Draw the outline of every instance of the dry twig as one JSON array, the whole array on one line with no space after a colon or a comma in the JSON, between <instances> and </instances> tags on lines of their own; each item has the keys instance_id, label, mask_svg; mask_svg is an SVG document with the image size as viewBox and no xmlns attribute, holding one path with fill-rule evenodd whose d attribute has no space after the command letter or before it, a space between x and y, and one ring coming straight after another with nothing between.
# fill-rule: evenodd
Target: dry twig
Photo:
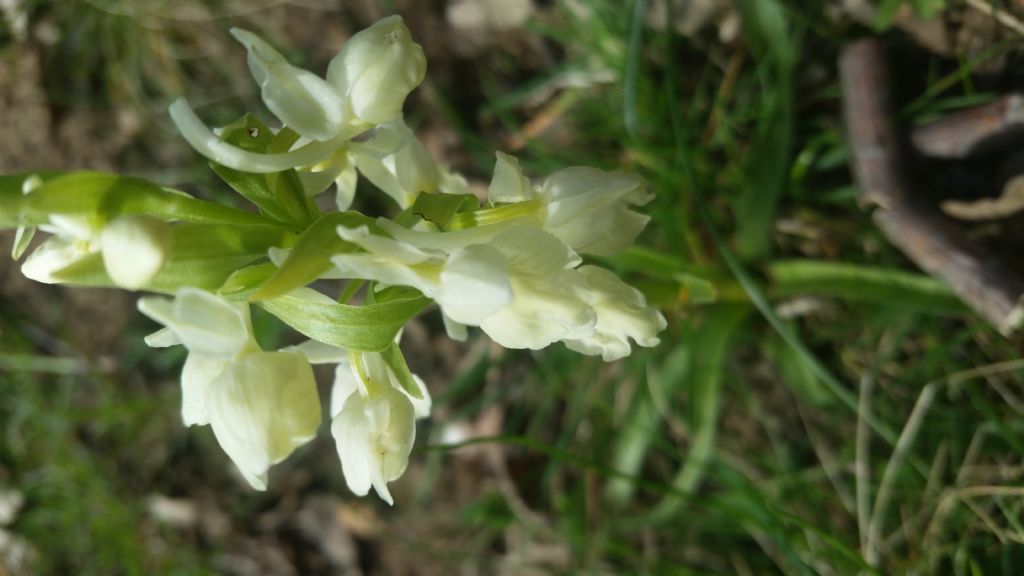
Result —
<instances>
[{"instance_id":1,"label":"dry twig","mask_svg":"<svg viewBox=\"0 0 1024 576\"><path fill-rule=\"evenodd\" d=\"M1013 129L1024 129L1024 94L1009 94L987 104L960 111L916 128L912 131L912 142L917 150L929 156L947 159L961 159L966 157L983 142L1004 134Z\"/></svg>"},{"instance_id":2,"label":"dry twig","mask_svg":"<svg viewBox=\"0 0 1024 576\"><path fill-rule=\"evenodd\" d=\"M1020 299L1024 293L1024 282L1001 263L992 258L941 215L935 207L920 202L912 194L912 182L894 125L891 119L886 64L881 43L876 39L857 41L845 49L840 59L840 71L843 93L844 113L852 157L853 170L859 185L862 203L877 206L873 214L876 224L891 242L926 272L945 281L964 302L1006 335L1015 331L1024 320L1024 308Z\"/></svg>"}]
</instances>

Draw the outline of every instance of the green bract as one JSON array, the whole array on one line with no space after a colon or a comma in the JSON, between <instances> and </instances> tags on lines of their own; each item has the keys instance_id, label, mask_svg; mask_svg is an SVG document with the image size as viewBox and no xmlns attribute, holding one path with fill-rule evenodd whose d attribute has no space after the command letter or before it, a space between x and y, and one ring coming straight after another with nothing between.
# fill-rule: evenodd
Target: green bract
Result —
<instances>
[{"instance_id":1,"label":"green bract","mask_svg":"<svg viewBox=\"0 0 1024 576\"><path fill-rule=\"evenodd\" d=\"M154 348L182 344L190 351L182 373L182 414L185 425L211 425L219 442L251 486L265 489L268 469L315 435L320 419L320 402L310 363L337 363L331 404L332 430L348 485L357 494L375 493L391 503L387 484L404 473L415 437L415 420L429 415L431 398L423 381L411 372L396 341L404 325L435 303L452 338L465 339L468 326L476 326L505 347L540 349L557 342L608 361L628 356L634 345L655 346L666 321L639 293L610 271L584 263L580 254L610 255L630 246L649 219L631 209L651 199L640 177L578 166L561 170L534 186L514 157L499 153L484 206L469 190L465 179L435 161L402 118L404 99L423 79L427 63L400 17L392 16L353 36L321 76L294 66L258 36L243 30L231 31L248 52L248 64L266 105L283 125L275 128L247 115L218 130L208 129L183 99L169 109L179 130L227 185L254 206L252 212L211 202L137 178L91 172L40 172L0 176L0 227L18 229L12 255L21 259L38 230L50 235L26 257L22 272L41 282L124 288L173 295L141 297L139 311L166 327L145 340ZM249 305L256 304L310 340L279 351L261 351L252 333ZM403 210L395 219L368 216L351 209L360 175ZM315 197L335 187L337 211L323 212Z\"/></svg>"}]
</instances>

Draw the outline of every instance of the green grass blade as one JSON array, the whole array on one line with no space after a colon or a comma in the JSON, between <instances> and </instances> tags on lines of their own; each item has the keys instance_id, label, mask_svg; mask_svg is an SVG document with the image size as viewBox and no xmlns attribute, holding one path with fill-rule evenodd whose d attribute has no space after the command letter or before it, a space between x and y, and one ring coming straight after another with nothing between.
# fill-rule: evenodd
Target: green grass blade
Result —
<instances>
[{"instance_id":1,"label":"green grass blade","mask_svg":"<svg viewBox=\"0 0 1024 576\"><path fill-rule=\"evenodd\" d=\"M736 244L738 253L746 260L762 258L770 252L772 227L775 217L777 203L787 182L790 170L794 123L794 72L799 43L798 36L788 25L782 6L774 0L738 0L737 5L742 17L744 32L752 48L751 53L757 61L762 96L754 140L748 152L745 170L745 189L736 206L737 231Z\"/></svg>"},{"instance_id":2,"label":"green grass blade","mask_svg":"<svg viewBox=\"0 0 1024 576\"><path fill-rule=\"evenodd\" d=\"M748 295L752 303L784 341L798 353L832 393L853 412L857 412L857 401L853 395L828 368L817 359L802 340L790 330L775 312L764 293L728 247L717 227L701 191L687 155L688 149L686 134L679 112L671 105L669 109L676 147L676 161L687 185L685 189L694 202L695 207L723 261ZM869 423L876 432L892 446L896 440L896 435L889 426L872 417ZM666 96L669 102L676 102L674 69L669 66L665 81Z\"/></svg>"},{"instance_id":3,"label":"green grass blade","mask_svg":"<svg viewBox=\"0 0 1024 576\"><path fill-rule=\"evenodd\" d=\"M663 499L656 507L651 516L651 522L660 522L672 518L685 501L685 497L693 494L698 487L708 463L711 459L716 437L725 360L734 334L750 311L749 307L720 305L708 308L700 328L694 331L689 340L694 343L693 360L687 380L689 387L689 421L692 438L687 455L671 484L674 488L673 494Z\"/></svg>"},{"instance_id":4,"label":"green grass blade","mask_svg":"<svg viewBox=\"0 0 1024 576\"><path fill-rule=\"evenodd\" d=\"M948 286L930 277L889 268L847 263L810 260L787 260L774 262L768 265L767 274L774 282L771 292L773 297L786 297L800 295L815 295L896 307L905 310L953 316L963 315L968 311Z\"/></svg>"},{"instance_id":5,"label":"green grass blade","mask_svg":"<svg viewBox=\"0 0 1024 576\"><path fill-rule=\"evenodd\" d=\"M646 26L647 0L635 0L629 39L624 82L623 115L626 130L630 135L637 136L639 129L637 110L637 100L638 82L643 43L643 32Z\"/></svg>"},{"instance_id":6,"label":"green grass blade","mask_svg":"<svg viewBox=\"0 0 1024 576\"><path fill-rule=\"evenodd\" d=\"M679 393L678 389L686 380L692 360L692 352L688 347L682 346L672 352L662 363L651 370L648 377L654 390L649 390L634 396L623 423L619 426L612 449L612 467L631 476L638 476L650 446L657 435L661 433L661 419L657 409L657 402L652 393L656 392L663 398L673 398ZM636 488L631 481L621 478L614 478L606 485L605 498L615 506L623 506L631 500Z\"/></svg>"}]
</instances>

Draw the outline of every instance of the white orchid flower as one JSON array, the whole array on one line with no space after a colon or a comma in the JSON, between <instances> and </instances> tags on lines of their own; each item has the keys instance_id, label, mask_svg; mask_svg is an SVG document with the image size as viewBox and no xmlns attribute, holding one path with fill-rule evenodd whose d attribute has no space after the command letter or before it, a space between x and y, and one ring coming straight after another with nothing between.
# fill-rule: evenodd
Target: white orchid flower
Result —
<instances>
[{"instance_id":1,"label":"white orchid flower","mask_svg":"<svg viewBox=\"0 0 1024 576\"><path fill-rule=\"evenodd\" d=\"M154 347L184 344L189 352L182 375L182 417L187 426L210 424L219 443L251 486L258 490L265 490L269 467L283 460L296 449L314 437L321 420L320 403L310 363L302 353L294 351L267 352L260 350L253 337L248 304L234 303L198 289L182 288L172 300L161 297L140 298L139 311L167 327L147 338L147 344Z\"/></svg>"},{"instance_id":2,"label":"white orchid flower","mask_svg":"<svg viewBox=\"0 0 1024 576\"><path fill-rule=\"evenodd\" d=\"M84 235L80 226L72 226L64 229L57 225L50 224L39 228L54 234L31 253L23 264L21 270L25 277L46 284L60 283L59 272L68 267L99 251L101 247L99 239L101 226L87 226Z\"/></svg>"},{"instance_id":3,"label":"white orchid flower","mask_svg":"<svg viewBox=\"0 0 1024 576\"><path fill-rule=\"evenodd\" d=\"M578 251L598 255L608 255L616 253L630 246L649 221L650 217L630 210L630 205L645 205L654 195L646 191L643 180L637 176L614 172L608 172L588 167L571 167L556 172L545 180L539 192L539 196L546 206L546 219L544 228Z\"/></svg>"},{"instance_id":4,"label":"white orchid flower","mask_svg":"<svg viewBox=\"0 0 1024 576\"><path fill-rule=\"evenodd\" d=\"M496 342L508 348L540 349L555 341L589 334L595 323L594 313L578 294L586 285L585 278L573 269L582 262L575 252L555 237L531 225L511 221L501 224L448 232L422 232L408 230L379 220L379 225L398 240L418 249L444 251L448 254L434 290L426 294L438 303L446 319L462 325L479 326Z\"/></svg>"},{"instance_id":5,"label":"white orchid flower","mask_svg":"<svg viewBox=\"0 0 1024 576\"><path fill-rule=\"evenodd\" d=\"M422 48L411 39L411 35L400 16L392 15L355 34L345 45L342 50L330 63L327 72L327 79L343 98L352 115L364 122L375 125L385 124L400 117L404 101L408 94L423 81L426 71L426 59Z\"/></svg>"},{"instance_id":6,"label":"white orchid flower","mask_svg":"<svg viewBox=\"0 0 1024 576\"><path fill-rule=\"evenodd\" d=\"M382 286L401 285L415 288L426 296L437 300L442 309L449 332L459 336L469 318L475 326L484 305L490 314L496 305L503 305L510 297L509 289L505 289L502 296L489 289L502 281L493 277L496 272L495 262L502 266L505 258L498 252L477 244L480 240L489 240L498 229L490 230L483 236L475 234L478 229L445 233L413 232L382 219L377 222L397 237L394 238L371 233L367 227L349 228L340 225L338 232L342 238L361 247L365 252L338 254L332 258L334 269L327 275L359 278L379 282ZM464 313L461 294L470 293L477 304ZM482 252L486 254L464 266L460 264L470 256ZM487 292L474 292L472 287L474 283ZM444 248L449 249L459 255L453 259Z\"/></svg>"},{"instance_id":7,"label":"white orchid flower","mask_svg":"<svg viewBox=\"0 0 1024 576\"><path fill-rule=\"evenodd\" d=\"M582 354L601 355L606 362L623 358L631 354L630 337L640 346L655 347L660 341L657 334L667 326L664 316L656 310L647 306L645 298L639 291L625 283L613 273L600 267L587 265L577 269L587 279L587 289L580 294L596 312L596 323L593 333L584 337L565 341L567 347Z\"/></svg>"},{"instance_id":8,"label":"white orchid flower","mask_svg":"<svg viewBox=\"0 0 1024 576\"><path fill-rule=\"evenodd\" d=\"M122 217L106 223L96 217L57 215L51 215L48 224L41 225L39 229L54 234L28 256L22 267L23 274L30 279L51 284L60 282L60 271L95 253L101 253L105 268L113 283L120 287L134 290L143 287L159 272L170 250L171 238L170 226L163 222L146 216Z\"/></svg>"},{"instance_id":9,"label":"white orchid flower","mask_svg":"<svg viewBox=\"0 0 1024 576\"><path fill-rule=\"evenodd\" d=\"M496 342L509 348L539 349L559 340L580 338L590 334L596 322L595 313L578 294L586 289L586 278L574 268L582 262L575 252L555 237L533 226L511 222L504 226L485 226L449 232L430 232L412 231L379 219L378 224L394 238L371 234L367 228L351 229L339 227L341 237L360 246L367 252L337 255L331 260L342 273L365 279L414 287L438 303L451 332L459 335L461 325L479 326Z\"/></svg>"},{"instance_id":10,"label":"white orchid flower","mask_svg":"<svg viewBox=\"0 0 1024 576\"><path fill-rule=\"evenodd\" d=\"M574 268L580 264L579 256L554 236L529 225L518 225L498 235L486 246L501 252L507 263L507 281L511 296L506 305L500 307L493 313L482 317L477 323L494 341L508 348L541 349L556 341L581 337L592 332L596 321L594 311L578 295L585 287L585 278ZM483 266L479 253L471 256L459 266L464 270L477 260L477 266ZM505 288L504 283L496 282L491 285L491 294L500 294ZM484 294L485 290L478 286L477 293ZM493 296L484 302L497 302ZM455 320L462 321L461 317L452 315ZM498 278L492 272L491 278Z\"/></svg>"},{"instance_id":11,"label":"white orchid flower","mask_svg":"<svg viewBox=\"0 0 1024 576\"><path fill-rule=\"evenodd\" d=\"M312 166L297 171L304 190L308 196L315 196L327 190L332 184L336 185L336 207L338 211L345 211L350 208L354 199L358 181L358 175L354 160L350 157L347 146L335 150L331 155Z\"/></svg>"},{"instance_id":12,"label":"white orchid flower","mask_svg":"<svg viewBox=\"0 0 1024 576\"><path fill-rule=\"evenodd\" d=\"M269 467L284 460L297 448L307 443L315 436L321 420L320 403L311 366L303 356L297 353L256 351L243 354L227 366L218 378L209 385L206 398L212 427L219 443L254 489L265 490Z\"/></svg>"},{"instance_id":13,"label":"white orchid flower","mask_svg":"<svg viewBox=\"0 0 1024 576\"><path fill-rule=\"evenodd\" d=\"M332 429L346 482L352 492L358 495L366 495L372 487L381 499L390 504L394 502L386 483L397 479L404 473L415 438L415 420L430 415L430 397L421 379L413 376L423 399L415 399L403 390L379 353L351 353L349 360L338 363L331 399Z\"/></svg>"},{"instance_id":14,"label":"white orchid flower","mask_svg":"<svg viewBox=\"0 0 1024 576\"><path fill-rule=\"evenodd\" d=\"M571 167L556 172L546 179L540 187L531 187L515 158L499 152L491 184L487 193L490 204L539 200L542 213L543 228L578 252L599 255L608 255L616 253L631 245L649 221L649 217L630 210L630 206L647 204L654 196L646 191L643 180L636 176L584 167Z\"/></svg>"},{"instance_id":15,"label":"white orchid flower","mask_svg":"<svg viewBox=\"0 0 1024 576\"><path fill-rule=\"evenodd\" d=\"M341 237L362 247L366 252L335 255L332 259L335 268L325 276L353 277L376 281L384 285L403 285L415 288L441 305L446 333L455 340L464 341L467 337L466 322L458 321L451 315L468 316L470 324L476 326L484 307L487 313L493 312L495 306L502 305L511 297L509 289L497 292L491 291L474 294L471 300L477 302L466 314L462 314L460 290L464 293L479 275L484 287L502 283L494 278L486 279L494 274L494 266L460 266L462 261L482 249L477 247L452 260L446 251L459 252L471 246L487 242L508 226L479 227L443 233L411 231L385 219L378 219L377 224L394 237L390 238L371 234L365 226L355 229L339 227L338 232ZM442 291L442 280L449 282L448 288Z\"/></svg>"},{"instance_id":16,"label":"white orchid flower","mask_svg":"<svg viewBox=\"0 0 1024 576\"><path fill-rule=\"evenodd\" d=\"M204 125L184 99L178 99L170 108L171 116L182 135L199 153L224 166L252 173L272 173L292 168L313 166L329 158L351 138L379 124L385 124L400 118L402 105L410 92L423 81L427 63L421 47L413 42L400 16L391 16L354 35L329 65L326 79L292 65L278 52L251 32L234 28L231 33L247 48L249 68L260 87L264 103L283 123L304 137L293 150L276 154L268 154L246 151L222 141Z\"/></svg>"},{"instance_id":17,"label":"white orchid flower","mask_svg":"<svg viewBox=\"0 0 1024 576\"><path fill-rule=\"evenodd\" d=\"M375 128L372 137L365 141L350 143L349 154L358 170L372 183L391 197L403 208L410 206L419 192L435 193L440 189L441 172L427 150L401 118Z\"/></svg>"},{"instance_id":18,"label":"white orchid flower","mask_svg":"<svg viewBox=\"0 0 1024 576\"><path fill-rule=\"evenodd\" d=\"M364 248L365 252L337 254L331 260L335 269L328 274L376 281L384 285L400 285L413 287L429 297L436 293L440 280L440 275L445 259L445 254L438 250L428 248L424 249L384 236L371 233L365 225L355 228L339 226L337 230L340 238Z\"/></svg>"},{"instance_id":19,"label":"white orchid flower","mask_svg":"<svg viewBox=\"0 0 1024 576\"><path fill-rule=\"evenodd\" d=\"M516 157L497 151L496 156L496 161L488 191L487 200L492 205L500 203L521 202L533 199L536 195L529 180L525 176Z\"/></svg>"},{"instance_id":20,"label":"white orchid flower","mask_svg":"<svg viewBox=\"0 0 1024 576\"><path fill-rule=\"evenodd\" d=\"M357 183L357 170L379 189L387 194L403 208L408 207L420 192L461 191L464 181L439 167L409 127L400 118L366 132L357 139L350 141L328 158L311 167L298 171L307 195L316 195L326 190L332 183L337 185L337 206L339 211L347 210L351 206Z\"/></svg>"},{"instance_id":21,"label":"white orchid flower","mask_svg":"<svg viewBox=\"0 0 1024 576\"><path fill-rule=\"evenodd\" d=\"M381 498L390 504L394 502L386 484L404 474L415 438L415 420L428 417L431 409L431 398L423 380L412 374L420 398L413 397L403 388L380 352L353 352L313 340L286 349L302 354L312 363L337 363L330 403L332 429L346 482L352 492L361 496L367 494L372 487Z\"/></svg>"}]
</instances>

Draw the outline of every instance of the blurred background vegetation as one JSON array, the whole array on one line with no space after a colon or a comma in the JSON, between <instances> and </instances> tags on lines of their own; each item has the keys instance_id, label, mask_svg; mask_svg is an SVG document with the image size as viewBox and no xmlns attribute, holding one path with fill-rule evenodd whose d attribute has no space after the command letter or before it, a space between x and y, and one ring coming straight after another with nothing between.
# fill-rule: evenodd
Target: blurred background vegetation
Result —
<instances>
[{"instance_id":1,"label":"blurred background vegetation","mask_svg":"<svg viewBox=\"0 0 1024 576\"><path fill-rule=\"evenodd\" d=\"M347 493L331 437L325 433L273 470L268 493L248 490L207 429L180 426L178 378L184 351L146 349L141 337L155 327L134 313L134 297L120 292L41 286L23 279L12 261L0 258L0 574L688 574L1019 573L1024 571L1024 370L1020 337L1004 338L891 248L856 202L839 112L838 53L851 39L884 35L894 60L899 121L911 126L1020 88L1024 10L1018 2L993 0L379 0L0 0L0 172L45 168L118 170L222 199L229 193L169 125L165 106L184 94L211 120L226 122L261 105L229 27L259 31L294 63L321 73L348 36L386 14L401 13L428 55L428 79L407 104L406 117L434 155L485 187L496 150L517 154L534 178L574 163L635 172L647 178L657 197L646 209L653 219L636 248L602 262L642 288L670 321L660 346L609 364L556 347L538 353L502 350L479 335L462 345L447 340L434 311L408 326L402 347L435 396L434 416L422 424L409 472L395 485L396 507ZM973 227L972 234L1020 262L1012 218ZM259 315L256 326L265 347L291 343L295 336ZM366 211L387 210L385 203L363 200Z\"/></svg>"}]
</instances>

